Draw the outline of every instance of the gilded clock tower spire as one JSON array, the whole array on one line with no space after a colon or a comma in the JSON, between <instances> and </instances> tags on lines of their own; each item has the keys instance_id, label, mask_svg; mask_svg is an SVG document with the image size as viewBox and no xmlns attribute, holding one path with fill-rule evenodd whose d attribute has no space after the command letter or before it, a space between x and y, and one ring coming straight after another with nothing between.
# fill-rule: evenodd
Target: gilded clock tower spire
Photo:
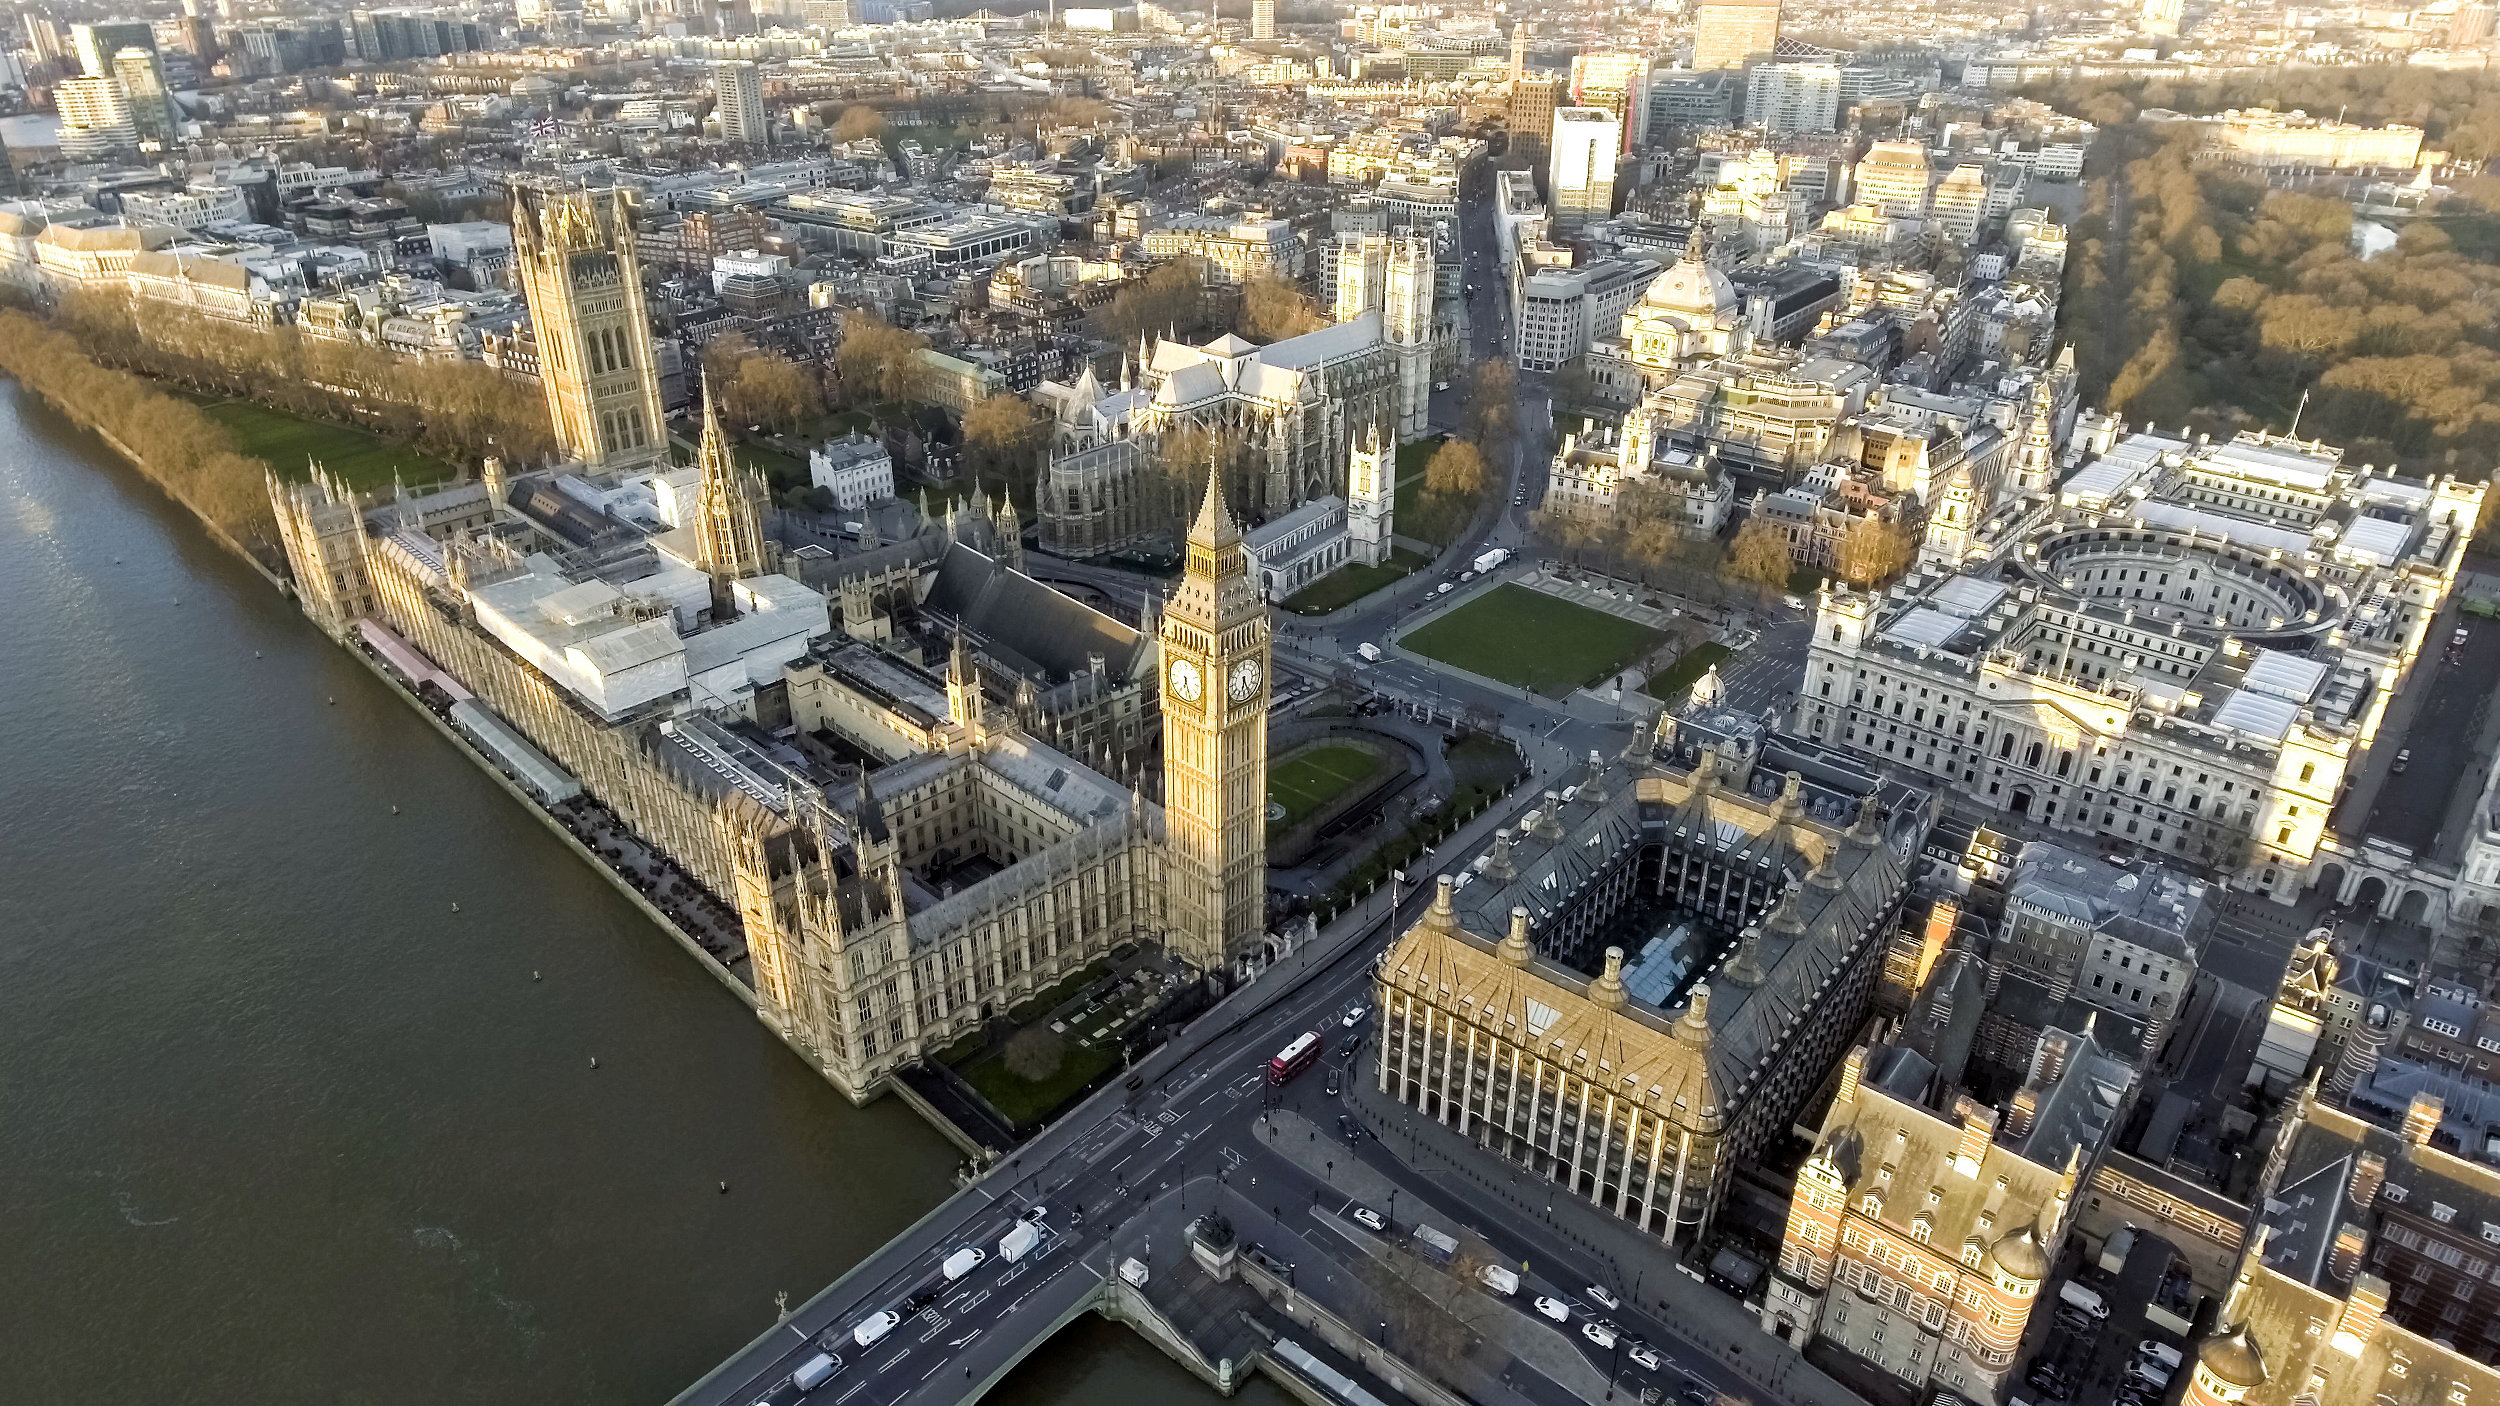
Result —
<instances>
[{"instance_id":1,"label":"gilded clock tower spire","mask_svg":"<svg viewBox=\"0 0 2500 1406\"><path fill-rule=\"evenodd\" d=\"M1210 471L1205 501L1188 537L1185 576L1165 609L1161 629L1164 798L1170 859L1171 942L1177 954L1203 969L1221 968L1258 947L1264 932L1265 827L1270 633L1264 602L1249 571L1241 534L1224 501L1219 473Z\"/></svg>"}]
</instances>

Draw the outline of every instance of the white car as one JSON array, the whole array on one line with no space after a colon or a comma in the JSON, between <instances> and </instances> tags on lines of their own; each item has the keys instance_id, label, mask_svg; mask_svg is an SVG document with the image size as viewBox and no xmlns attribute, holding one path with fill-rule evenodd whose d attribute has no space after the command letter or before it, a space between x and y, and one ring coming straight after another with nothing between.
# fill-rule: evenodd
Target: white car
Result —
<instances>
[{"instance_id":1,"label":"white car","mask_svg":"<svg viewBox=\"0 0 2500 1406\"><path fill-rule=\"evenodd\" d=\"M1569 1307L1561 1301L1550 1296L1538 1296L1533 1303L1538 1313L1557 1323L1567 1322L1569 1317Z\"/></svg>"},{"instance_id":2,"label":"white car","mask_svg":"<svg viewBox=\"0 0 2500 1406\"><path fill-rule=\"evenodd\" d=\"M853 1337L858 1346L865 1348L874 1345L901 1323L902 1319L898 1312L887 1310L874 1315L861 1323L854 1330Z\"/></svg>"},{"instance_id":3,"label":"white car","mask_svg":"<svg viewBox=\"0 0 2500 1406\"><path fill-rule=\"evenodd\" d=\"M1635 1364L1648 1371L1654 1372L1659 1370L1662 1364L1659 1355L1645 1344L1635 1344L1627 1347L1626 1354Z\"/></svg>"},{"instance_id":4,"label":"white car","mask_svg":"<svg viewBox=\"0 0 2500 1406\"><path fill-rule=\"evenodd\" d=\"M1591 1301L1611 1311L1618 1310L1622 1307L1621 1301L1613 1294L1601 1286L1590 1285L1584 1288L1584 1295Z\"/></svg>"},{"instance_id":5,"label":"white car","mask_svg":"<svg viewBox=\"0 0 2500 1406\"><path fill-rule=\"evenodd\" d=\"M1025 1210L1019 1217L1021 1221L1028 1224L1039 1225L1045 1218L1047 1214L1047 1206L1037 1204Z\"/></svg>"},{"instance_id":6,"label":"white car","mask_svg":"<svg viewBox=\"0 0 2500 1406\"><path fill-rule=\"evenodd\" d=\"M1349 1008L1342 1020L1343 1027L1349 1029L1357 1027L1368 1017L1369 1011L1368 1005L1358 1004Z\"/></svg>"},{"instance_id":7,"label":"white car","mask_svg":"<svg viewBox=\"0 0 2500 1406\"><path fill-rule=\"evenodd\" d=\"M1610 1348L1614 1346L1617 1338L1616 1332L1599 1321L1584 1321L1581 1332L1584 1337L1600 1348Z\"/></svg>"},{"instance_id":8,"label":"white car","mask_svg":"<svg viewBox=\"0 0 2500 1406\"><path fill-rule=\"evenodd\" d=\"M1350 1218L1367 1229L1377 1233L1386 1233L1389 1228L1386 1219L1378 1212L1368 1207L1356 1206L1350 1212Z\"/></svg>"}]
</instances>

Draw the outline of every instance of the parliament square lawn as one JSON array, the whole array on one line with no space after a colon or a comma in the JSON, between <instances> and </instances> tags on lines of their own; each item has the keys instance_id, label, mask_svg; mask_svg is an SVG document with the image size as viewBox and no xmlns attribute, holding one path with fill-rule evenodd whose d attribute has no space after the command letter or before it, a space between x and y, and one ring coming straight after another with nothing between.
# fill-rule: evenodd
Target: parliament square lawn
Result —
<instances>
[{"instance_id":1,"label":"parliament square lawn","mask_svg":"<svg viewBox=\"0 0 2500 1406\"><path fill-rule=\"evenodd\" d=\"M1267 797L1285 813L1271 821L1273 827L1289 827L1342 795L1371 781L1388 763L1378 750L1352 742L1329 742L1298 750L1270 766Z\"/></svg>"},{"instance_id":2,"label":"parliament square lawn","mask_svg":"<svg viewBox=\"0 0 2500 1406\"><path fill-rule=\"evenodd\" d=\"M1639 623L1590 609L1514 583L1503 585L1400 639L1404 647L1465 670L1555 698L1603 680L1658 645L1666 636Z\"/></svg>"}]
</instances>

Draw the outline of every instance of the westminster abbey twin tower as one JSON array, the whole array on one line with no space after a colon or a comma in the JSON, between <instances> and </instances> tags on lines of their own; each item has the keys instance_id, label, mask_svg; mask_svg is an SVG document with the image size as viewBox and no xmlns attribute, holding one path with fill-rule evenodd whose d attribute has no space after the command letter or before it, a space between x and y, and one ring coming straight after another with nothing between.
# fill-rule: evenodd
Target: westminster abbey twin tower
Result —
<instances>
[{"instance_id":1,"label":"westminster abbey twin tower","mask_svg":"<svg viewBox=\"0 0 2500 1406\"><path fill-rule=\"evenodd\" d=\"M740 461L707 401L693 464L672 456L625 198L531 190L515 203L516 266L529 304L560 461L526 469L489 460L475 481L359 498L325 475L269 485L300 600L317 623L394 675L511 780L569 821L614 818L738 915L745 951L716 954L752 987L760 1016L853 1099L1125 943L1151 940L1204 973L1240 972L1273 955L1264 920L1269 623L1231 504L1211 474L1187 537L1185 575L1135 629L1024 575L1017 516L1006 502L960 501L893 542L868 531L846 551L775 541L764 483ZM1325 456L1279 465L1287 499L1328 487ZM1295 425L1333 413L1311 395L1296 395Z\"/></svg>"}]
</instances>

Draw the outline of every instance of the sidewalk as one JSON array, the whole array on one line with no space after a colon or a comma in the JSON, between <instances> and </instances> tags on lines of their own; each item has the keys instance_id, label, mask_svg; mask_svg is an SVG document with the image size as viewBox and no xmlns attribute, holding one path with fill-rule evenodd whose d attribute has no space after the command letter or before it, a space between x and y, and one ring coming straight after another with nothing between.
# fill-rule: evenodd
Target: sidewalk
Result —
<instances>
[{"instance_id":1,"label":"sidewalk","mask_svg":"<svg viewBox=\"0 0 2500 1406\"><path fill-rule=\"evenodd\" d=\"M1383 1150L1474 1210L1487 1223L1516 1238L1541 1241L1553 1248L1549 1258L1606 1268L1601 1277L1621 1290L1638 1285L1638 1304L1737 1375L1793 1406L1864 1406L1861 1396L1809 1365L1803 1357L1761 1330L1759 1319L1738 1302L1698 1282L1668 1246L1543 1177L1519 1171L1442 1124L1392 1101L1368 1080L1354 1078L1347 1085L1346 1100L1377 1135Z\"/></svg>"}]
</instances>

